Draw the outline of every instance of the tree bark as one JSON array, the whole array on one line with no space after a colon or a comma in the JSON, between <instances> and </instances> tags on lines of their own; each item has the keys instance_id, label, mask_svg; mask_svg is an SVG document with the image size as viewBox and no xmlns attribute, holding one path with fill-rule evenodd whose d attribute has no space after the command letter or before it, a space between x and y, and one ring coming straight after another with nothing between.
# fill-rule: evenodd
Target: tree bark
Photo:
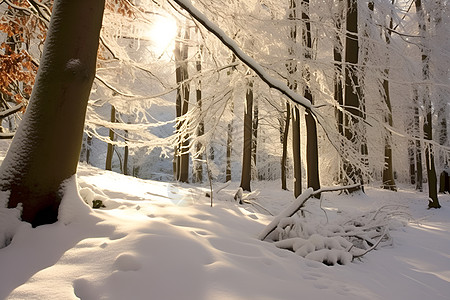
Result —
<instances>
[{"instance_id":1,"label":"tree bark","mask_svg":"<svg viewBox=\"0 0 450 300\"><path fill-rule=\"evenodd\" d=\"M386 129L385 136L385 148L384 154L385 160L382 177L383 183L383 188L395 191L397 190L394 177L393 159L392 150L392 135L390 131ZM386 77L383 81L384 99L387 110L385 114L385 122L389 127L393 127L392 108L390 94L389 79L389 68L386 68L384 72ZM389 29L385 31L385 40L387 45L390 45L391 39L391 31L393 28L393 20L391 15L389 23ZM389 66L389 60L388 63Z\"/></svg>"},{"instance_id":2,"label":"tree bark","mask_svg":"<svg viewBox=\"0 0 450 300\"><path fill-rule=\"evenodd\" d=\"M188 40L190 37L189 32L189 28L186 24L185 29L181 29L178 35L179 39L175 44L175 48L174 53L176 65L176 80L178 85L176 99L176 108L177 118L178 118L186 114L188 110L190 89L189 83L185 82L188 78L188 46L187 42L182 42L181 39ZM175 164L175 179L182 182L189 182L189 167L188 136L182 133L181 132L183 125L183 121L178 121L176 130L179 135L180 139L176 148L174 156ZM182 30L184 30L184 34L182 34Z\"/></svg>"},{"instance_id":3,"label":"tree bark","mask_svg":"<svg viewBox=\"0 0 450 300\"><path fill-rule=\"evenodd\" d=\"M104 7L104 0L55 0L52 17L37 78L27 110L0 169L0 190L9 192L8 208L13 208L22 205L22 220L36 226L55 222L58 218L58 211L64 192L64 181L75 175L79 158L87 104L95 73L99 37Z\"/></svg>"},{"instance_id":4,"label":"tree bark","mask_svg":"<svg viewBox=\"0 0 450 300\"><path fill-rule=\"evenodd\" d=\"M231 165L232 159L231 161L232 150L233 130L233 118L227 126L227 138L226 159L226 177L225 181L227 182L232 180L232 172ZM230 109L232 114L234 114L234 103L232 98L231 100Z\"/></svg>"},{"instance_id":5,"label":"tree bark","mask_svg":"<svg viewBox=\"0 0 450 300\"><path fill-rule=\"evenodd\" d=\"M193 177L194 181L199 183L203 182L203 164L202 160L204 155L201 153L202 145L200 142L197 142L196 149L196 159L193 164L194 166L194 175ZM196 91L196 100L200 113L200 117L202 114L202 97L201 80L198 80ZM196 70L199 75L202 70L202 46L199 46L198 53L196 63ZM196 133L198 138L204 134L204 123L202 118L199 123Z\"/></svg>"},{"instance_id":6,"label":"tree bark","mask_svg":"<svg viewBox=\"0 0 450 300\"><path fill-rule=\"evenodd\" d=\"M294 176L294 197L297 198L302 192L302 183L301 160L301 141L300 118L300 111L298 107L294 105L293 109L292 120L292 136L293 134L292 140L293 154Z\"/></svg>"},{"instance_id":7,"label":"tree bark","mask_svg":"<svg viewBox=\"0 0 450 300\"><path fill-rule=\"evenodd\" d=\"M112 169L112 160L114 152L114 146L112 143L108 143L107 146L107 150L105 166L105 170L107 170L111 171ZM115 107L111 104L110 119L111 123L115 123L116 121L116 112ZM113 130L109 128L109 140L114 141L115 135Z\"/></svg>"},{"instance_id":8,"label":"tree bark","mask_svg":"<svg viewBox=\"0 0 450 300\"><path fill-rule=\"evenodd\" d=\"M318 151L317 128L316 121L309 110L307 110L305 115L306 133L307 133L306 150L307 178L307 186L316 190L320 189L319 169L318 158L319 160ZM303 44L305 48L304 57L306 61L313 59L311 54L312 48L311 25L309 14L309 0L303 0L302 11L302 19L304 23L303 36ZM314 104L313 96L309 87L311 75L309 69L305 65L303 75L307 85L304 89L304 97Z\"/></svg>"},{"instance_id":9,"label":"tree bark","mask_svg":"<svg viewBox=\"0 0 450 300\"><path fill-rule=\"evenodd\" d=\"M253 101L253 82L249 80L246 93L246 105L244 115L244 123L243 152L242 165L241 180L240 187L245 191L251 192L250 181L251 183L251 165L252 155L251 151L252 137Z\"/></svg>"},{"instance_id":10,"label":"tree bark","mask_svg":"<svg viewBox=\"0 0 450 300\"><path fill-rule=\"evenodd\" d=\"M281 174L282 188L283 190L287 190L287 153L288 139L289 129L291 118L291 108L289 102L287 102L286 105L286 113L284 129L282 137L282 149L281 170Z\"/></svg>"},{"instance_id":11,"label":"tree bark","mask_svg":"<svg viewBox=\"0 0 450 300\"><path fill-rule=\"evenodd\" d=\"M252 126L252 143L251 147L252 159L252 167L253 165L252 171L253 169L252 174L253 174L252 179L256 180L258 175L257 164L257 140L258 136L259 116L258 102L255 98L254 102Z\"/></svg>"},{"instance_id":12,"label":"tree bark","mask_svg":"<svg viewBox=\"0 0 450 300\"><path fill-rule=\"evenodd\" d=\"M342 67L343 63L342 49L343 47L340 35L342 31L343 5L342 0L338 0L338 13L336 17L335 23L336 31L334 42L333 52L334 68L334 99L341 108L344 104L343 87L343 83L341 78L343 77L343 71ZM340 135L344 137L344 117L343 112L339 109L335 109L335 116L337 123L337 129ZM339 160L339 167L337 177L337 182L344 183L344 178L342 170L342 161Z\"/></svg>"},{"instance_id":13,"label":"tree bark","mask_svg":"<svg viewBox=\"0 0 450 300\"><path fill-rule=\"evenodd\" d=\"M428 181L428 191L429 201L428 208L439 208L441 207L438 200L437 189L437 179L435 167L433 148L431 142L433 139L432 133L433 129L432 120L433 122L432 106L429 87L427 85L422 88L422 99L425 112L423 129L424 133L424 138L429 141L425 148L425 156ZM430 50L427 46L426 27L426 19L424 9L423 9L421 0L415 0L416 12L418 16L419 28L419 33L422 41L421 45L422 78L426 83L430 78Z\"/></svg>"},{"instance_id":14,"label":"tree bark","mask_svg":"<svg viewBox=\"0 0 450 300\"><path fill-rule=\"evenodd\" d=\"M344 78L345 82L344 95L344 110L348 113L343 116L343 125L344 137L353 144L357 149L358 145L362 140L358 133L357 125L362 117L359 95L359 78L356 72L356 70L359 60L358 22L358 13L357 2L354 0L347 0L346 27L347 33L345 39L345 63ZM351 183L362 183L362 178L361 169L353 164L349 161L345 159L343 168L346 175L346 179L351 181ZM361 190L361 186L347 191L350 193ZM365 149L361 146L361 150Z\"/></svg>"}]
</instances>

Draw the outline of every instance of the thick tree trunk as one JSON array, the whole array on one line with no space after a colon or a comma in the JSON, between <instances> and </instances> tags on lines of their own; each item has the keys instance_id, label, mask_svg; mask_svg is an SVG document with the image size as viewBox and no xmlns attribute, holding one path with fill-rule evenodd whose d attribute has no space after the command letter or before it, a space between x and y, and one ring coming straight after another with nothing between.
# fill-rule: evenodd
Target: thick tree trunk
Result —
<instances>
[{"instance_id":1,"label":"thick tree trunk","mask_svg":"<svg viewBox=\"0 0 450 300\"><path fill-rule=\"evenodd\" d=\"M58 209L64 193L64 181L75 175L79 158L87 103L95 73L97 51L104 6L104 0L56 0L53 7L52 19L45 44L43 55L31 98L23 120L14 138L0 170L0 190L9 192L8 208L13 208L22 205L22 220L30 223L34 226L52 223L58 220Z\"/></svg>"},{"instance_id":2,"label":"thick tree trunk","mask_svg":"<svg viewBox=\"0 0 450 300\"><path fill-rule=\"evenodd\" d=\"M251 183L251 162L252 156L251 152L252 136L253 102L253 82L249 81L248 84L246 94L246 105L244 115L244 125L243 150L242 167L241 180L240 187L245 191L251 192L250 181Z\"/></svg>"}]
</instances>

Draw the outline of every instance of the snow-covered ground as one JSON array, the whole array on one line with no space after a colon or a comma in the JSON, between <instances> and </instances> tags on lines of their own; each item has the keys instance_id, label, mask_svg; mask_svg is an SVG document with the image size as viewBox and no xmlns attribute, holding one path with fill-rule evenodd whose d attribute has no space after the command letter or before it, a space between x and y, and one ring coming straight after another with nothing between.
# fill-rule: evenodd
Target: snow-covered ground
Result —
<instances>
[{"instance_id":1,"label":"snow-covered ground","mask_svg":"<svg viewBox=\"0 0 450 300\"><path fill-rule=\"evenodd\" d=\"M366 195L350 196L326 193L319 208L319 200L308 200L308 209L322 223L341 215L351 216L389 204L405 206L412 219L407 224L400 220L392 228L393 245L379 248L346 265L327 266L321 263L303 258L290 251L277 248L273 243L258 241L257 236L273 218L260 207L248 204L238 205L233 198L239 184L232 183L213 196L213 208L205 194L208 188L142 180L100 170L86 165L80 165L78 175L80 193L86 201L102 200L106 208L92 210L80 201L74 191L65 199L62 211L64 222L32 228L26 224L20 225L10 245L0 250L0 299L128 299L183 300L294 299L434 299L450 299L450 195L440 197L442 208L438 210L427 210L426 195L401 189L396 193L368 187ZM248 197L275 215L293 201L290 192L281 191L277 182L258 182L253 187L256 192Z\"/></svg>"}]
</instances>

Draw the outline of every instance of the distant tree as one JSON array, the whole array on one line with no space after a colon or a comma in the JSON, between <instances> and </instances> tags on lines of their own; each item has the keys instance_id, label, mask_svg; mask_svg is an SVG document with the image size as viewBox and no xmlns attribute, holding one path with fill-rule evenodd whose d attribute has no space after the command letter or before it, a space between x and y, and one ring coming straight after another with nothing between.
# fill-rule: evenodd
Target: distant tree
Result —
<instances>
[{"instance_id":1,"label":"distant tree","mask_svg":"<svg viewBox=\"0 0 450 300\"><path fill-rule=\"evenodd\" d=\"M53 7L52 17L36 81L27 110L0 169L0 189L8 193L8 208L22 207L21 219L35 226L56 222L58 218L58 209L65 192L63 183L75 174L79 158L87 103L95 74L96 60L104 7L104 0L56 0Z\"/></svg>"},{"instance_id":2,"label":"distant tree","mask_svg":"<svg viewBox=\"0 0 450 300\"><path fill-rule=\"evenodd\" d=\"M190 29L187 23L185 26L179 28L177 40L175 44L174 54L176 66L176 80L178 85L176 97L176 117L180 118L188 112L190 92L190 83L187 81L189 77L188 68L188 55L189 49L188 42L190 38ZM189 182L189 161L188 136L181 134L180 138L175 150L174 157L174 169L175 179L182 182ZM181 133L184 121L177 119L176 132Z\"/></svg>"},{"instance_id":3,"label":"distant tree","mask_svg":"<svg viewBox=\"0 0 450 300\"><path fill-rule=\"evenodd\" d=\"M247 83L246 96L245 101L244 120L243 124L244 128L243 145L242 167L240 187L245 191L251 191L251 187L250 183L251 181L252 159L251 144L252 146L253 112L253 103L254 99L253 90L253 82L250 78Z\"/></svg>"},{"instance_id":4,"label":"distant tree","mask_svg":"<svg viewBox=\"0 0 450 300\"><path fill-rule=\"evenodd\" d=\"M107 149L105 166L105 170L107 170L111 171L112 169L112 163L114 151L114 146L112 142L114 141L115 137L115 135L114 130L110 128L109 131L109 139L111 142L107 144ZM110 115L110 120L111 124L116 122L116 111L115 107L111 104Z\"/></svg>"},{"instance_id":5,"label":"distant tree","mask_svg":"<svg viewBox=\"0 0 450 300\"><path fill-rule=\"evenodd\" d=\"M393 157L392 148L392 133L387 129L386 129L384 145L384 154L385 160L382 177L383 184L383 188L395 191L397 190L394 177ZM392 107L390 94L389 75L389 68L384 69L385 78L382 83L384 100L387 111L385 114L385 121L386 125L392 128L393 126ZM393 29L393 19L392 14L389 19L389 23L384 33L386 43L388 46L391 42L391 32ZM371 9L373 12L373 3Z\"/></svg>"},{"instance_id":6,"label":"distant tree","mask_svg":"<svg viewBox=\"0 0 450 300\"><path fill-rule=\"evenodd\" d=\"M307 186L316 190L320 189L319 166L318 144L317 133L317 127L316 122L311 112L307 110L305 115L306 133L307 138L306 145L307 180ZM312 41L312 35L310 18L309 14L310 8L309 9L310 4L309 0L302 0L302 20L304 23L302 38L303 42L305 63L313 59L312 50L313 52ZM304 67L303 75L306 85L304 88L304 97L314 104L313 95L311 91L311 73L307 66Z\"/></svg>"},{"instance_id":7,"label":"distant tree","mask_svg":"<svg viewBox=\"0 0 450 300\"><path fill-rule=\"evenodd\" d=\"M362 120L363 116L360 99L360 93L359 78L357 71L359 60L359 53L360 49L359 45L358 26L358 4L356 0L347 0L346 21L346 28L344 58L345 63L344 76L343 109L345 112L342 125L344 137L354 145L355 149L362 145L361 152L363 152L362 135L359 131L358 125ZM348 158L344 160L343 167L345 178L353 183L362 183L362 169ZM353 188L347 192L354 192L361 188Z\"/></svg>"},{"instance_id":8,"label":"distant tree","mask_svg":"<svg viewBox=\"0 0 450 300\"><path fill-rule=\"evenodd\" d=\"M423 130L425 139L429 141L426 145L425 152L425 157L428 181L429 208L439 208L441 207L438 200L437 189L437 178L435 166L433 147L431 142L433 139L433 121L432 104L429 85L424 85L420 91L420 95L425 112ZM430 58L431 52L428 46L427 31L426 21L427 19L421 0L415 0L415 4L418 21L419 33L421 40L420 49L421 53L422 73L422 77L425 83L430 79Z\"/></svg>"}]
</instances>

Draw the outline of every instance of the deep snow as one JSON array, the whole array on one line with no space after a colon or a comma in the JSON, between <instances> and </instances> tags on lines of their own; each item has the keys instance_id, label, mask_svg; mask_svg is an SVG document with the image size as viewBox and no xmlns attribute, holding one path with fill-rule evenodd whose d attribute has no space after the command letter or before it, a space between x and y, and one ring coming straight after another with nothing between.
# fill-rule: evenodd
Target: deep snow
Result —
<instances>
[{"instance_id":1,"label":"deep snow","mask_svg":"<svg viewBox=\"0 0 450 300\"><path fill-rule=\"evenodd\" d=\"M322 206L330 219L340 214L353 215L388 204L406 205L413 219L406 226L398 225L392 233L394 245L380 248L349 264L329 267L321 263L300 257L292 252L276 248L273 243L259 241L257 237L273 218L258 207L249 205L240 206L232 198L239 184L233 183L214 195L214 206L210 208L210 198L205 197L206 188L136 179L101 170L83 164L79 166L78 179L81 194L88 202L97 199L102 200L106 208L92 210L77 198L73 181L69 183L70 197L64 199L63 221L33 229L27 224L20 225L10 245L0 250L0 299L153 299L158 300L247 299L450 299L450 196L445 195L440 198L442 208L438 210L426 210L427 203L425 194L400 189L397 193L371 188L367 188L367 194L352 197L330 193L325 195ZM277 182L254 182L254 194L247 196L276 215L293 201L291 193L280 190ZM308 209L322 222L326 221L317 200L310 200Z\"/></svg>"}]
</instances>

